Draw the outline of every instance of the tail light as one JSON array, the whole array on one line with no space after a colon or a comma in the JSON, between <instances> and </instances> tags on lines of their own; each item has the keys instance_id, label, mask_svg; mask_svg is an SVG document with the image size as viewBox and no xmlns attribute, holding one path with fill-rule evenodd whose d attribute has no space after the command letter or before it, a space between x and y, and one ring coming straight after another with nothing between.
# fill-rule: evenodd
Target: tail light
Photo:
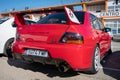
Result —
<instances>
[{"instance_id":1,"label":"tail light","mask_svg":"<svg viewBox=\"0 0 120 80\"><path fill-rule=\"evenodd\" d=\"M84 43L83 36L77 33L70 32L66 32L61 39L60 42L64 43L75 44L83 44Z\"/></svg>"}]
</instances>

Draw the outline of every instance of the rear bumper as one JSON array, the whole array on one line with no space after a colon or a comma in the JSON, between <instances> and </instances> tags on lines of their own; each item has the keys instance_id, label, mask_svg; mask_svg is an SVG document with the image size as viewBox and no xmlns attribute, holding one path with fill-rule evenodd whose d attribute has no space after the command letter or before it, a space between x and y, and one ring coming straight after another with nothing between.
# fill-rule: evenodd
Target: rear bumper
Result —
<instances>
[{"instance_id":1,"label":"rear bumper","mask_svg":"<svg viewBox=\"0 0 120 80\"><path fill-rule=\"evenodd\" d=\"M23 59L28 61L43 62L43 63L46 62L53 61L52 65L56 60L59 62L64 61L68 63L72 69L77 70L83 70L91 68L92 62L92 57L94 49L93 47L83 45L67 44L44 44L34 43L30 43L16 42L15 44L14 42L13 49L13 54L15 58L19 59ZM25 55L25 50L27 49L31 48L29 49L35 49L46 50L48 51L50 56L49 58L45 58L32 56Z\"/></svg>"},{"instance_id":2,"label":"rear bumper","mask_svg":"<svg viewBox=\"0 0 120 80\"><path fill-rule=\"evenodd\" d=\"M26 55L21 55L20 53L16 53L12 56L14 56L14 59L21 59L26 61L35 62L39 62L45 64L58 65L60 63L64 62L64 61L59 59L45 58L36 56L32 56L28 55L30 56Z\"/></svg>"}]
</instances>

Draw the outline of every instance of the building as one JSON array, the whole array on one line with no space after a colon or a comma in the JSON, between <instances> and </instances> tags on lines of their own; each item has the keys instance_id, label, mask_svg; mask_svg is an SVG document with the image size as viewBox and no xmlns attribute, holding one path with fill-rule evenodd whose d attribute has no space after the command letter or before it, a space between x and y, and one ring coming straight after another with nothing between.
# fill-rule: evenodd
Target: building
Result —
<instances>
[{"instance_id":1,"label":"building","mask_svg":"<svg viewBox=\"0 0 120 80\"><path fill-rule=\"evenodd\" d=\"M58 9L61 10L59 9L63 9L64 5L65 5L71 8L72 9L74 9L74 7L79 6L81 6L83 11L88 11L99 17L101 19L102 19L103 24L104 22L105 27L107 27L111 28L112 32L114 35L114 36L119 35L120 35L120 0L81 0L80 2L76 3L69 4L65 4L60 6L53 6L45 8L41 8L35 9L26 10L18 11L19 12L25 12L40 11L46 11ZM0 17L10 16L9 17L13 16L14 12L10 12L6 13L2 13L1 12ZM35 13L34 16L37 16ZM33 15L32 17L34 18Z\"/></svg>"},{"instance_id":2,"label":"building","mask_svg":"<svg viewBox=\"0 0 120 80\"><path fill-rule=\"evenodd\" d=\"M120 0L106 0L102 3L89 5L87 7L87 11L88 11L94 14L95 15L96 15L100 18L101 18L106 28L107 27L111 28L111 29L114 36L119 35L120 35Z\"/></svg>"},{"instance_id":3,"label":"building","mask_svg":"<svg viewBox=\"0 0 120 80\"><path fill-rule=\"evenodd\" d=\"M102 13L101 14L102 18L103 16L105 20L105 24L106 26L111 28L114 35L120 35L120 0L119 1L116 5L115 0L109 0L108 3L109 4L108 7L108 12ZM108 16L108 17L107 18L107 16Z\"/></svg>"}]
</instances>

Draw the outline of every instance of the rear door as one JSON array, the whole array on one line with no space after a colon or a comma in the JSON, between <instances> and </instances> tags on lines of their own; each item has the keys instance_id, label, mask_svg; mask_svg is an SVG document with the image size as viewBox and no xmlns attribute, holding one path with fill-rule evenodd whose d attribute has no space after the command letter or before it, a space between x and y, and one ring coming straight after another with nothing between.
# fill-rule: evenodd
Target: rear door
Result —
<instances>
[{"instance_id":1,"label":"rear door","mask_svg":"<svg viewBox=\"0 0 120 80\"><path fill-rule=\"evenodd\" d=\"M106 32L105 33L104 26L99 18L98 20L97 18L97 21L99 25L103 35L105 36L101 38L103 39L101 40L104 40L105 42L104 46L105 45L104 47L105 49L105 53L104 54L108 51L111 45L111 39L110 35Z\"/></svg>"},{"instance_id":2,"label":"rear door","mask_svg":"<svg viewBox=\"0 0 120 80\"><path fill-rule=\"evenodd\" d=\"M108 33L104 32L103 30L104 26L102 24L99 20L98 18L91 14L90 17L91 15L92 26L94 31L93 31L96 36L97 36L97 40L100 40L98 41L100 45L101 56L103 56L106 52L108 49L109 43L108 45L109 40L109 36Z\"/></svg>"}]
</instances>

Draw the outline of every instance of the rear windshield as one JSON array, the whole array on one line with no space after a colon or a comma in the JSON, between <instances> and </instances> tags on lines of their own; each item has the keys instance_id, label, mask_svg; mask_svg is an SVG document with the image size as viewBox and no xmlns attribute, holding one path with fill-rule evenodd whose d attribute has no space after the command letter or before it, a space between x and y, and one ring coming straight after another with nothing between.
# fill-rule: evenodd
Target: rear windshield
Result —
<instances>
[{"instance_id":1,"label":"rear windshield","mask_svg":"<svg viewBox=\"0 0 120 80\"><path fill-rule=\"evenodd\" d=\"M65 13L54 13L56 14L51 14L42 19L41 19L36 23L39 24L67 24L68 20L67 22L67 17ZM84 24L84 12L74 12L74 13L78 19L81 24Z\"/></svg>"}]
</instances>

